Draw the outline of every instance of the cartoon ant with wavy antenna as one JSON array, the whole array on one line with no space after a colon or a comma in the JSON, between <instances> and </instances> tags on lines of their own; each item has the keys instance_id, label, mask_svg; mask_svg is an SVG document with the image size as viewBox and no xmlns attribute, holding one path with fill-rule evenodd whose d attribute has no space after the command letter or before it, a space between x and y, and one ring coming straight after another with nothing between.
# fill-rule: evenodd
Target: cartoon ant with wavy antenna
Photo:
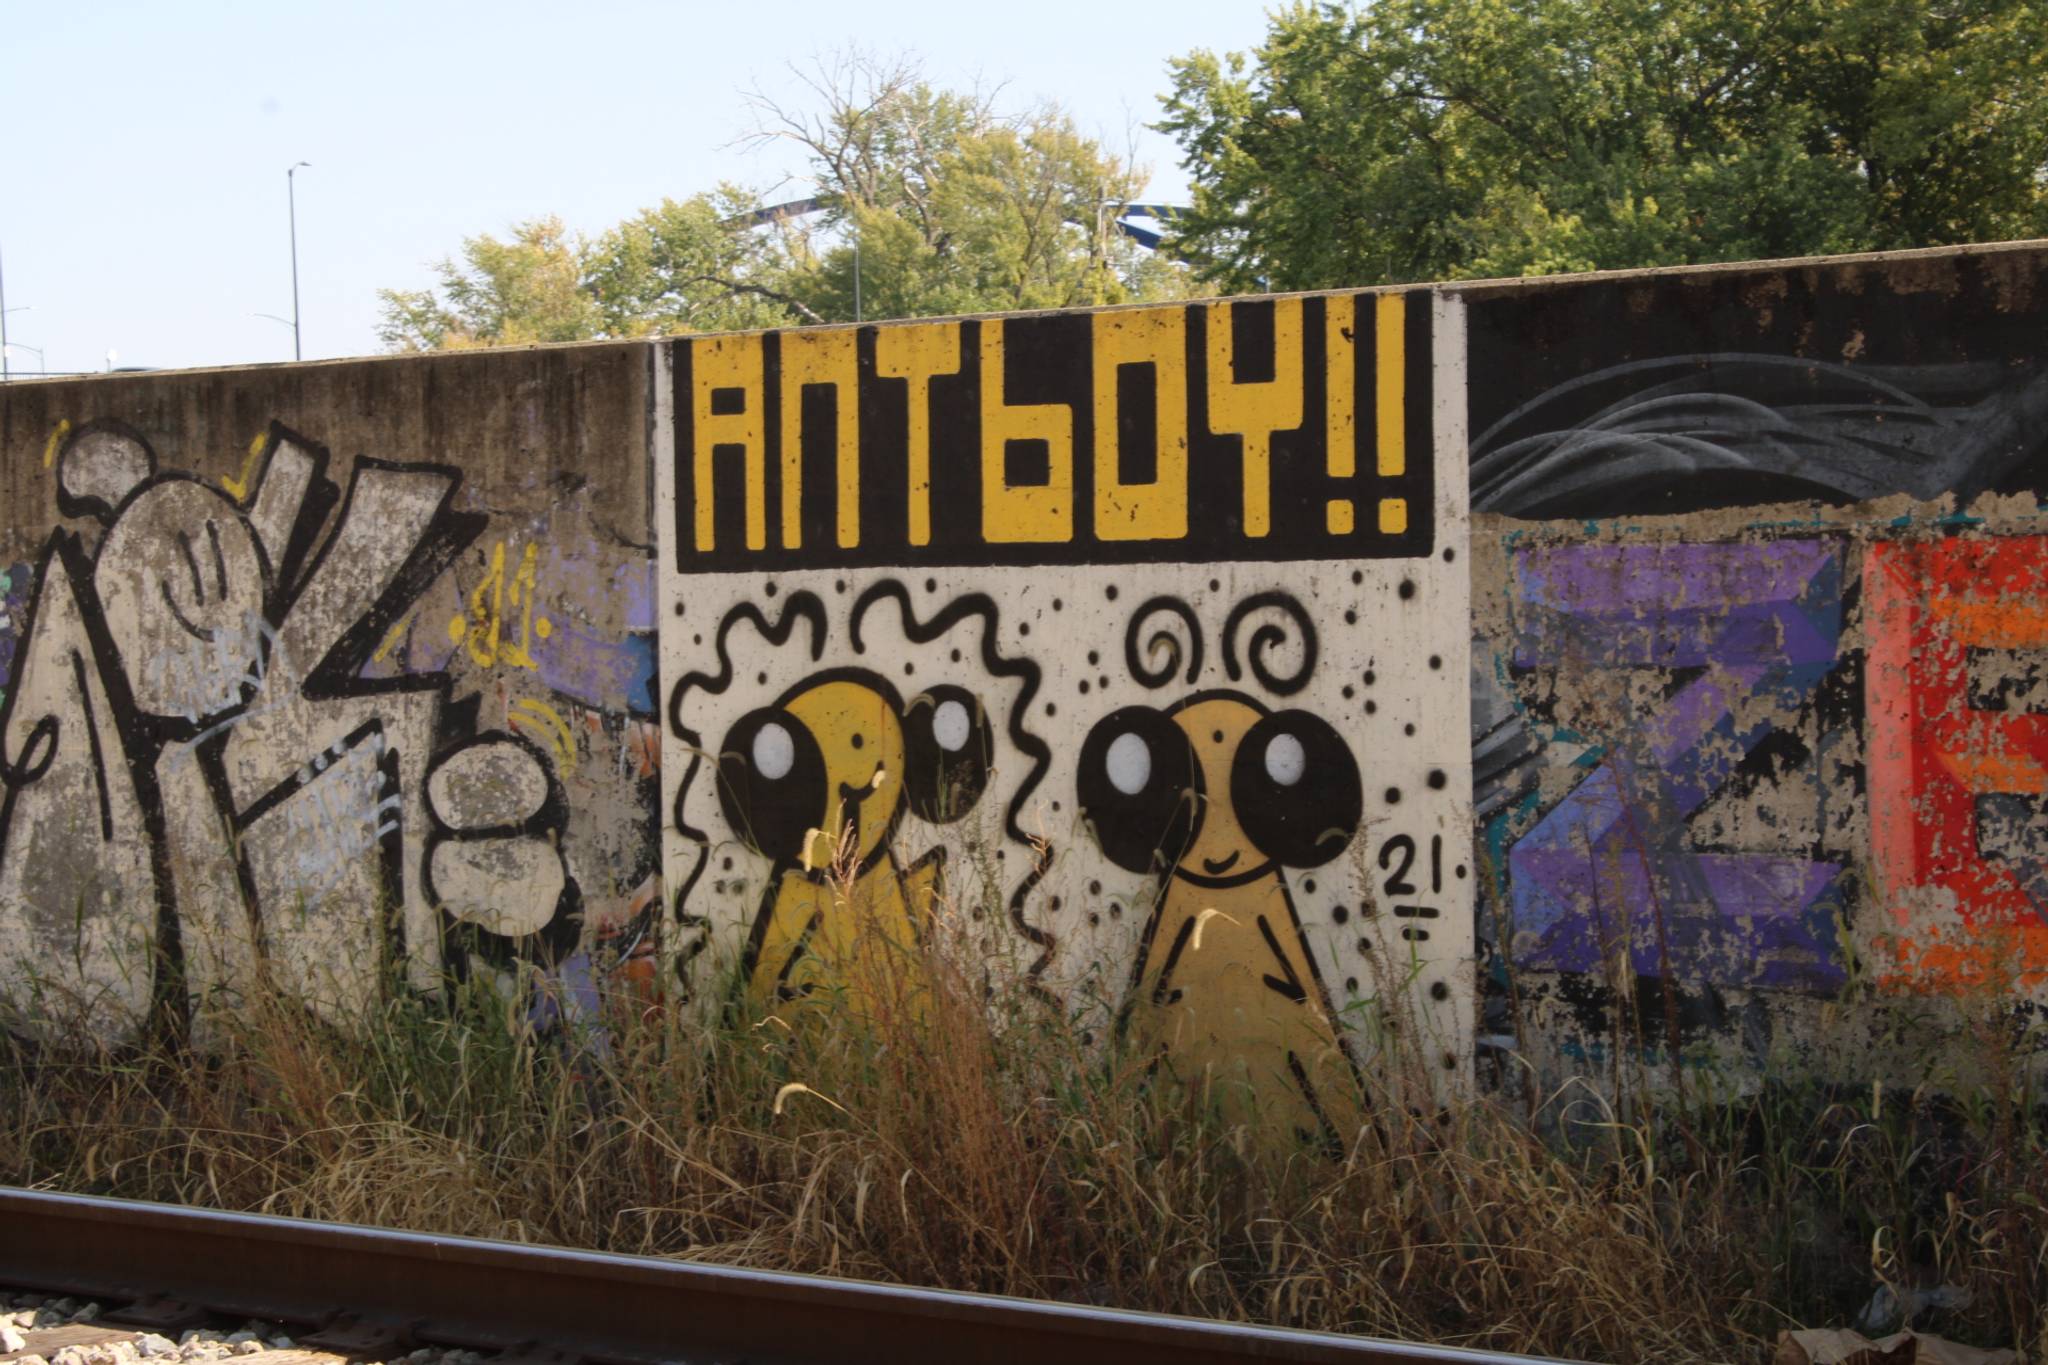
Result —
<instances>
[{"instance_id":1,"label":"cartoon ant with wavy antenna","mask_svg":"<svg viewBox=\"0 0 2048 1365\"><path fill-rule=\"evenodd\" d=\"M1162 878L1139 946L1122 1026L1189 1084L1205 1083L1230 1120L1334 1146L1356 1132L1360 1117L1357 1076L1301 926L1285 872L1328 864L1349 845L1362 820L1361 773L1346 741L1325 719L1305 710L1275 710L1244 690L1207 688L1165 707L1124 705L1099 719L1083 741L1077 778L1079 805L1105 855L1124 870ZM1317 636L1307 614L1292 597L1269 592L1244 600L1230 613L1223 636L1226 670L1237 681L1236 635L1247 616L1275 610L1292 619L1303 661L1294 675L1276 675L1264 658L1286 633L1270 621L1251 633L1249 669L1266 691L1283 697L1301 689L1314 669ZM1183 663L1182 639L1161 628L1139 647L1147 620L1168 612L1185 626L1190 684L1201 671L1201 632L1192 610L1176 599L1154 598L1132 615L1124 651L1134 678L1150 687L1165 686ZM1149 667L1142 656L1164 652L1165 667Z\"/></svg>"},{"instance_id":2,"label":"cartoon ant with wavy antenna","mask_svg":"<svg viewBox=\"0 0 2048 1365\"><path fill-rule=\"evenodd\" d=\"M788 1001L848 972L860 959L860 937L879 933L882 945L906 951L919 943L940 889L944 849L934 846L906 867L898 864L890 843L906 809L929 823L948 823L971 810L988 780L993 744L979 702L962 688L942 684L905 703L892 683L871 670L841 667L809 678L770 705L750 712L729 729L718 752L719 800L727 822L749 846L776 861L747 943L748 975L757 995ZM905 958L903 970L915 979L914 958Z\"/></svg>"},{"instance_id":3,"label":"cartoon ant with wavy antenna","mask_svg":"<svg viewBox=\"0 0 2048 1365\"><path fill-rule=\"evenodd\" d=\"M699 764L713 768L717 815L742 846L771 864L747 928L741 964L745 990L758 1007L772 1008L829 990L841 990L855 1009L877 1009L885 986L915 1007L925 980L917 952L943 890L945 848L935 844L905 866L893 851L900 825L908 817L935 827L959 821L980 803L994 773L996 738L981 696L954 682L934 682L908 698L874 667L835 667L806 673L766 704L733 716L723 702L736 676L731 635L742 624L770 646L783 647L800 624L807 626L811 661L822 649L826 613L815 595L799 591L772 624L750 603L728 612L717 637L720 672L689 674L672 697L672 724L693 744L723 722L715 748L693 762L678 793L677 828L696 838L708 804L693 784ZM901 638L886 649L892 665L962 657L946 643L967 627L981 631L983 686L1016 692L1024 703L1038 684L1036 665L995 655L994 605L980 594L958 599L928 621L918 621L900 584L885 581L860 596L848 615L849 643L863 653L862 625L879 602L895 602ZM1022 734L1013 706L1010 742L1035 762L1019 764L1024 781L1010 805L1019 805L1043 762L1044 745Z\"/></svg>"}]
</instances>

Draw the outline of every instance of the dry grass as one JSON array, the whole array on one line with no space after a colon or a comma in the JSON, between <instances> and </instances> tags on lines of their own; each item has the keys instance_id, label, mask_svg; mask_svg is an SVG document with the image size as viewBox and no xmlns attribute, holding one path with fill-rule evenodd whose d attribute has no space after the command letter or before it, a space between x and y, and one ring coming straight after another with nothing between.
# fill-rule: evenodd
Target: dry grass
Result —
<instances>
[{"instance_id":1,"label":"dry grass","mask_svg":"<svg viewBox=\"0 0 2048 1365\"><path fill-rule=\"evenodd\" d=\"M1601 1361L1763 1360L1779 1327L1844 1324L1880 1283L1965 1285L1972 1306L1926 1326L1968 1340L2036 1346L2048 1297L2048 1179L2041 1124L2024 1092L1980 1093L1969 1104L1778 1086L1732 1107L1605 1109L1591 1091L1418 1114L1386 1095L1342 1162L1306 1151L1274 1155L1224 1128L1195 1096L1029 998L995 1001L936 959L911 1003L901 993L862 1013L831 1004L764 1019L737 1007L712 1029L619 1001L603 1027L537 1037L500 997L473 983L436 1002L399 998L360 1031L329 1030L277 999L256 998L215 1023L222 1046L203 1059L167 1048L81 1058L12 1050L0 1062L0 1179L19 1184L1520 1350Z\"/></svg>"}]
</instances>

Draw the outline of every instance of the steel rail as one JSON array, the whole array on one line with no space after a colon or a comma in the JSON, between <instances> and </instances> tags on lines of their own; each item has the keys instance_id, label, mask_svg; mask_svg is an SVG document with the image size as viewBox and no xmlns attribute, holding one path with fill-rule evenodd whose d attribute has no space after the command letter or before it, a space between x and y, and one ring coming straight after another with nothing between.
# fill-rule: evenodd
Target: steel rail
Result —
<instances>
[{"instance_id":1,"label":"steel rail","mask_svg":"<svg viewBox=\"0 0 2048 1365\"><path fill-rule=\"evenodd\" d=\"M1226 1362L1373 1362L1377 1365L1545 1365L1532 1357L875 1283L0 1187L0 1284L68 1293L182 1299L219 1312L270 1320L320 1322L344 1310L368 1320L408 1325L420 1339L505 1349L533 1343L600 1361L839 1365L919 1361L1083 1365L1222 1365Z\"/></svg>"}]
</instances>

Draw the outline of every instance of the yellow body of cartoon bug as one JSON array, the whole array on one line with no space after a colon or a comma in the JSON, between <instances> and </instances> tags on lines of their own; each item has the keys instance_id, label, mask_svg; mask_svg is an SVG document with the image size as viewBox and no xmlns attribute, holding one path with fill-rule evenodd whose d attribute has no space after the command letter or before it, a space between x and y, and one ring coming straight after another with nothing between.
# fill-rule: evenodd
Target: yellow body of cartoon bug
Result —
<instances>
[{"instance_id":1,"label":"yellow body of cartoon bug","mask_svg":"<svg viewBox=\"0 0 2048 1365\"><path fill-rule=\"evenodd\" d=\"M1230 1122L1328 1144L1351 1139L1361 1119L1356 1078L1280 868L1309 868L1328 862L1350 843L1362 815L1361 777L1347 745L1328 723L1305 711L1273 712L1238 692L1196 693L1168 710L1127 706L1099 720L1083 745L1078 781L1081 808L1107 856L1129 871L1157 873L1164 879L1140 940L1124 1025L1133 1037L1155 1048L1183 1082L1204 1087Z\"/></svg>"},{"instance_id":2,"label":"yellow body of cartoon bug","mask_svg":"<svg viewBox=\"0 0 2048 1365\"><path fill-rule=\"evenodd\" d=\"M943 850L935 847L903 867L892 850L892 839L906 810L930 824L954 821L971 809L988 783L993 741L978 701L961 687L937 686L904 703L889 682L865 670L843 669L809 678L773 705L746 714L729 729L718 754L719 797L727 822L752 849L774 860L748 939L745 963L747 990L766 1009L829 992L857 1013L899 1008L921 1011L926 981L920 947L941 887Z\"/></svg>"}]
</instances>

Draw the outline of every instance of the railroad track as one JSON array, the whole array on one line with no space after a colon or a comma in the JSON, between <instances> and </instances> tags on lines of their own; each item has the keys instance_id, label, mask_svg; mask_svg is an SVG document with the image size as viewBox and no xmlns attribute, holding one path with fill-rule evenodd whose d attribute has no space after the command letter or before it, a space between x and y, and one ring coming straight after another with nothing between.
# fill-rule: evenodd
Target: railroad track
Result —
<instances>
[{"instance_id":1,"label":"railroad track","mask_svg":"<svg viewBox=\"0 0 2048 1365\"><path fill-rule=\"evenodd\" d=\"M159 1331L167 1337L201 1321L258 1320L310 1329L293 1338L295 1365L321 1359L397 1361L417 1346L485 1352L484 1365L854 1365L912 1362L1096 1365L1222 1365L1226 1362L1371 1362L1375 1365L1556 1365L1530 1357L942 1291L0 1187L0 1286L86 1298L105 1306L101 1333ZM287 1365L274 1351L248 1355L252 1365Z\"/></svg>"}]
</instances>

